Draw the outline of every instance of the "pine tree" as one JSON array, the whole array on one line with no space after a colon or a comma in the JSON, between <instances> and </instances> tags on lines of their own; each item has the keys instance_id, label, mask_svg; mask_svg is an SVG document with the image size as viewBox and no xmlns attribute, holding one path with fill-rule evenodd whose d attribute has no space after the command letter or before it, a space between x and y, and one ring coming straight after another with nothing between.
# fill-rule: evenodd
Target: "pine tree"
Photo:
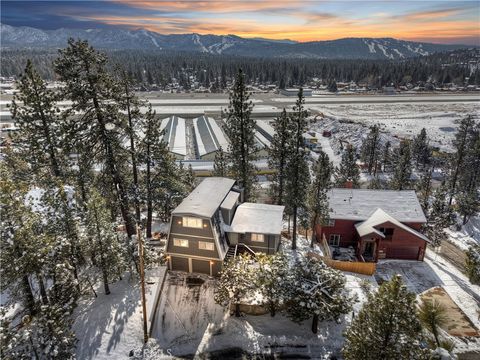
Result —
<instances>
[{"instance_id":1,"label":"pine tree","mask_svg":"<svg viewBox=\"0 0 480 360\"><path fill-rule=\"evenodd\" d=\"M370 359L427 359L425 351L420 348L420 342L422 338L422 328L417 315L415 294L408 291L400 276L396 275L389 281L382 284L377 293L369 293L367 301L344 334L345 342L342 352L345 360Z\"/></svg>"},{"instance_id":2,"label":"pine tree","mask_svg":"<svg viewBox=\"0 0 480 360\"><path fill-rule=\"evenodd\" d=\"M89 195L89 201L87 205L86 223L85 228L91 242L89 250L94 258L95 263L99 268L101 273L106 295L110 294L109 283L118 277L125 269L125 262L123 250L123 245L120 244L115 229L115 224L112 224L109 212L105 200L94 188Z\"/></svg>"},{"instance_id":3,"label":"pine tree","mask_svg":"<svg viewBox=\"0 0 480 360\"><path fill-rule=\"evenodd\" d=\"M381 147L379 128L378 125L373 125L370 129L370 133L368 134L362 145L361 152L361 160L367 165L368 173L375 176L379 167L380 167Z\"/></svg>"},{"instance_id":4,"label":"pine tree","mask_svg":"<svg viewBox=\"0 0 480 360\"><path fill-rule=\"evenodd\" d=\"M446 314L446 308L442 304L435 300L423 300L420 305L419 310L419 318L423 326L430 331L433 335L436 341L437 347L442 347L439 339L438 328L444 325L447 319Z\"/></svg>"},{"instance_id":5,"label":"pine tree","mask_svg":"<svg viewBox=\"0 0 480 360\"><path fill-rule=\"evenodd\" d=\"M473 284L480 285L480 245L476 244L469 247L466 254L467 255L465 265L466 272L470 282Z\"/></svg>"},{"instance_id":6,"label":"pine tree","mask_svg":"<svg viewBox=\"0 0 480 360\"><path fill-rule=\"evenodd\" d=\"M275 316L277 310L284 300L284 282L289 272L288 263L286 258L281 252L274 255L257 254L256 259L258 263L258 268L255 272L255 285L262 296L263 304L269 310L271 317Z\"/></svg>"},{"instance_id":7,"label":"pine tree","mask_svg":"<svg viewBox=\"0 0 480 360\"><path fill-rule=\"evenodd\" d=\"M241 69L239 69L233 88L230 94L230 101L227 114L226 122L224 128L226 134L230 141L229 151L231 162L231 172L233 176L244 189L244 201L251 201L254 197L254 192L256 181L256 169L253 162L256 158L255 152L256 152L254 135L255 131L255 120L251 118L251 114L253 106L249 99L250 95L246 90L245 77Z\"/></svg>"},{"instance_id":8,"label":"pine tree","mask_svg":"<svg viewBox=\"0 0 480 360\"><path fill-rule=\"evenodd\" d=\"M19 171L23 163L18 158L15 163L17 168L8 168L2 161L1 168L2 178L0 182L0 226L1 242L0 261L5 266L0 267L0 283L2 292L8 291L13 299L18 299L27 313L33 315L37 313L38 303L34 290L31 285L30 279L36 279L42 292L42 303L48 303L48 298L46 294L44 280L44 263L48 261L48 254L52 251L53 243L51 239L40 233L42 226L42 219L40 215L33 212L30 207L26 205L29 186L27 182L15 181L12 175L13 171Z\"/></svg>"},{"instance_id":9,"label":"pine tree","mask_svg":"<svg viewBox=\"0 0 480 360\"><path fill-rule=\"evenodd\" d=\"M242 255L229 259L220 273L220 278L216 289L215 290L215 301L222 306L229 306L232 302L235 306L235 316L240 318L240 301L251 293L253 289L253 273L251 267L252 260L246 255Z\"/></svg>"},{"instance_id":10,"label":"pine tree","mask_svg":"<svg viewBox=\"0 0 480 360\"><path fill-rule=\"evenodd\" d=\"M275 133L273 137L268 151L269 155L268 160L269 168L276 170L272 176L272 182L270 187L272 200L275 204L282 205L284 202L285 193L286 173L287 160L289 155L289 142L291 138L291 120L284 108L281 115L275 119L273 126Z\"/></svg>"},{"instance_id":11,"label":"pine tree","mask_svg":"<svg viewBox=\"0 0 480 360\"><path fill-rule=\"evenodd\" d=\"M328 154L320 150L319 156L313 167L313 173L315 177L312 182L308 200L311 211L311 227L312 229L311 242L310 246L313 248L315 240L315 228L317 224L324 225L326 224L329 218L329 208L327 191L330 189L332 181L331 181L333 170L333 165L329 160Z\"/></svg>"},{"instance_id":12,"label":"pine tree","mask_svg":"<svg viewBox=\"0 0 480 360\"><path fill-rule=\"evenodd\" d=\"M130 237L135 234L135 220L130 211L131 202L127 192L128 187L125 177L125 170L122 166L128 156L122 146L123 139L121 138L125 132L125 123L116 100L120 98L121 90L120 86L108 72L106 66L107 60L104 55L96 51L85 41L69 39L67 48L60 51L60 57L55 60L54 67L60 81L65 83L64 92L68 99L72 101L72 110L84 114L79 118L72 122L72 133L77 141L86 144L95 158L104 165L112 187L115 191L118 200L111 203L118 203L128 236Z\"/></svg>"},{"instance_id":13,"label":"pine tree","mask_svg":"<svg viewBox=\"0 0 480 360\"><path fill-rule=\"evenodd\" d=\"M304 106L305 100L302 89L299 89L298 98L292 112L291 129L291 139L289 143L289 156L287 160L286 171L285 200L293 217L292 249L296 249L297 229L298 208L307 208L307 194L310 181L310 173L305 150L303 147L303 134L307 125L306 120L308 113Z\"/></svg>"},{"instance_id":14,"label":"pine tree","mask_svg":"<svg viewBox=\"0 0 480 360\"><path fill-rule=\"evenodd\" d=\"M341 272L329 267L319 260L313 259L301 259L295 265L293 274L288 287L288 294L287 311L291 319L296 322L302 322L312 317L312 332L317 334L319 321L334 320L338 320L342 314L345 314L352 310L353 299L348 296L345 286L346 282L346 278Z\"/></svg>"},{"instance_id":15,"label":"pine tree","mask_svg":"<svg viewBox=\"0 0 480 360\"><path fill-rule=\"evenodd\" d=\"M431 149L428 142L428 139L425 128L422 128L421 132L413 139L412 148L412 158L416 161L416 165L421 167L422 169L429 165L431 161Z\"/></svg>"},{"instance_id":16,"label":"pine tree","mask_svg":"<svg viewBox=\"0 0 480 360\"><path fill-rule=\"evenodd\" d=\"M335 172L335 179L337 186L342 187L346 187L347 183L351 183L353 188L359 188L360 174L359 169L356 163L356 151L353 146L349 145L343 153L341 161L338 167Z\"/></svg>"},{"instance_id":17,"label":"pine tree","mask_svg":"<svg viewBox=\"0 0 480 360\"><path fill-rule=\"evenodd\" d=\"M462 216L463 224L466 224L471 216L477 213L480 209L480 197L479 193L480 187L480 124L477 124L472 130L470 135L465 158L464 165L461 170L458 177L459 179L457 187L458 194L456 196L456 201L459 214Z\"/></svg>"},{"instance_id":18,"label":"pine tree","mask_svg":"<svg viewBox=\"0 0 480 360\"><path fill-rule=\"evenodd\" d=\"M228 175L228 169L229 163L228 165L227 155L224 151L222 147L220 146L219 150L215 155L215 157L213 167L213 176L220 177L227 177Z\"/></svg>"},{"instance_id":19,"label":"pine tree","mask_svg":"<svg viewBox=\"0 0 480 360\"><path fill-rule=\"evenodd\" d=\"M386 172L391 166L391 145L390 141L387 141L384 146L383 149L382 161L383 165L383 172Z\"/></svg>"},{"instance_id":20,"label":"pine tree","mask_svg":"<svg viewBox=\"0 0 480 360\"><path fill-rule=\"evenodd\" d=\"M454 214L450 205L448 204L447 199L448 190L446 185L442 184L434 193L431 206L427 216L427 222L424 226L424 230L425 234L429 239L434 247L439 246L442 240L446 239L447 235L444 229L450 226L454 223Z\"/></svg>"},{"instance_id":21,"label":"pine tree","mask_svg":"<svg viewBox=\"0 0 480 360\"><path fill-rule=\"evenodd\" d=\"M144 194L147 210L146 233L147 239L152 237L153 210L154 196L155 192L161 191L162 187L159 181L155 181L155 177L161 177L172 174L169 171L162 174L155 170L161 168L166 160L169 156L168 152L167 145L163 140L163 132L160 131L161 120L157 117L150 104L148 110L144 116L142 127L143 128L144 136L139 144L138 151L138 157L140 162L145 166L144 183Z\"/></svg>"},{"instance_id":22,"label":"pine tree","mask_svg":"<svg viewBox=\"0 0 480 360\"><path fill-rule=\"evenodd\" d=\"M410 188L411 182L410 178L412 173L411 154L409 141L402 141L399 147L394 150L393 157L393 176L390 184L390 188L394 190L405 190Z\"/></svg>"},{"instance_id":23,"label":"pine tree","mask_svg":"<svg viewBox=\"0 0 480 360\"><path fill-rule=\"evenodd\" d=\"M467 118L462 119L459 126L453 142L455 152L450 159L449 186L449 204L451 205L456 194L459 177L461 171L465 165L465 159L468 152L468 148L470 144L470 139L475 123L471 115L466 117Z\"/></svg>"},{"instance_id":24,"label":"pine tree","mask_svg":"<svg viewBox=\"0 0 480 360\"><path fill-rule=\"evenodd\" d=\"M432 177L433 167L425 171L422 175L416 186L416 190L420 204L424 213L428 213L427 212L430 206L430 198L432 194Z\"/></svg>"},{"instance_id":25,"label":"pine tree","mask_svg":"<svg viewBox=\"0 0 480 360\"><path fill-rule=\"evenodd\" d=\"M119 84L122 91L118 100L121 109L125 111L127 119L126 128L128 136L133 180L132 190L134 199L136 220L137 224L141 224L141 216L139 194L139 177L138 173L136 144L139 142L138 137L138 132L141 121L141 113L139 107L142 103L133 92L133 80L124 69L117 68L116 71ZM148 72L150 79L151 80L151 73ZM149 81L150 84L154 81Z\"/></svg>"}]
</instances>

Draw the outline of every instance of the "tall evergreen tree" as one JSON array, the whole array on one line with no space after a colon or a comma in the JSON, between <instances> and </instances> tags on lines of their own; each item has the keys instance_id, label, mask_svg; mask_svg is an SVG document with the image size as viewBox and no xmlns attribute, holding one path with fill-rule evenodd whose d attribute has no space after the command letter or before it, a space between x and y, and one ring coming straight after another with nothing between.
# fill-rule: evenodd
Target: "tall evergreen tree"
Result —
<instances>
[{"instance_id":1,"label":"tall evergreen tree","mask_svg":"<svg viewBox=\"0 0 480 360\"><path fill-rule=\"evenodd\" d=\"M312 182L311 188L309 191L309 206L311 210L311 226L312 230L311 241L311 247L314 247L315 237L315 228L317 224L325 225L329 217L329 211L327 191L330 189L332 183L333 165L330 161L328 155L324 152L320 150L319 156L313 167L314 180Z\"/></svg>"},{"instance_id":2,"label":"tall evergreen tree","mask_svg":"<svg viewBox=\"0 0 480 360\"><path fill-rule=\"evenodd\" d=\"M422 128L420 133L413 139L412 148L412 157L415 161L417 166L420 166L422 169L429 165L431 161L431 150L425 128Z\"/></svg>"},{"instance_id":3,"label":"tall evergreen tree","mask_svg":"<svg viewBox=\"0 0 480 360\"><path fill-rule=\"evenodd\" d=\"M349 144L344 152L343 152L341 161L338 168L336 168L335 173L335 181L338 187L346 187L347 183L351 183L353 188L359 188L360 174L359 169L356 163L356 151L354 147Z\"/></svg>"},{"instance_id":4,"label":"tall evergreen tree","mask_svg":"<svg viewBox=\"0 0 480 360\"><path fill-rule=\"evenodd\" d=\"M77 142L82 142L87 145L91 152L91 156L104 165L110 183L115 192L117 202L112 200L112 204L118 204L129 239L135 232L135 220L131 213L131 202L128 192L128 184L126 180L126 170L123 165L128 155L122 147L123 137L125 133L125 122L116 101L120 96L121 89L116 81L107 71L107 58L102 54L96 51L85 41L69 39L67 48L60 51L60 56L55 61L54 66L60 80L65 83L64 91L67 98L72 101L72 110L81 114L80 118L72 122L72 131Z\"/></svg>"},{"instance_id":5,"label":"tall evergreen tree","mask_svg":"<svg viewBox=\"0 0 480 360\"><path fill-rule=\"evenodd\" d=\"M230 101L227 114L226 122L224 127L226 134L230 141L229 151L232 166L231 171L234 178L238 181L244 190L244 201L251 201L254 197L256 178L256 169L253 162L256 158L255 139L254 140L255 128L255 120L251 118L251 114L253 106L249 99L250 95L247 91L245 81L245 76L239 68L230 96Z\"/></svg>"},{"instance_id":6,"label":"tall evergreen tree","mask_svg":"<svg viewBox=\"0 0 480 360\"><path fill-rule=\"evenodd\" d=\"M390 188L394 190L405 190L410 188L411 182L410 178L412 173L411 154L410 145L408 141L404 141L400 143L399 147L394 150L393 155L393 176L390 184Z\"/></svg>"},{"instance_id":7,"label":"tall evergreen tree","mask_svg":"<svg viewBox=\"0 0 480 360\"><path fill-rule=\"evenodd\" d=\"M110 294L109 284L126 270L123 249L123 245L119 243L115 228L115 224L112 224L110 215L105 200L97 190L93 189L89 195L89 200L87 206L87 212L85 226L87 234L91 240L91 246L89 250L94 258L94 262L98 267L101 273L104 286L105 294Z\"/></svg>"},{"instance_id":8,"label":"tall evergreen tree","mask_svg":"<svg viewBox=\"0 0 480 360\"><path fill-rule=\"evenodd\" d=\"M432 194L432 174L433 168L429 168L424 172L416 185L416 189L421 207L425 214L429 210L430 204L430 198Z\"/></svg>"},{"instance_id":9,"label":"tall evergreen tree","mask_svg":"<svg viewBox=\"0 0 480 360\"><path fill-rule=\"evenodd\" d=\"M290 150L289 145L291 138L291 119L287 114L286 110L284 108L282 112L275 120L273 127L275 129L275 133L273 137L268 151L269 155L268 159L269 167L275 170L274 174L272 176L271 193L272 199L275 204L281 205L284 203L286 178L286 172L287 162Z\"/></svg>"},{"instance_id":10,"label":"tall evergreen tree","mask_svg":"<svg viewBox=\"0 0 480 360\"><path fill-rule=\"evenodd\" d=\"M299 208L307 208L307 194L310 181L310 173L306 157L306 153L303 144L303 136L306 126L306 120L308 113L304 106L305 100L302 89L299 89L298 98L292 112L291 131L292 135L289 145L289 157L287 161L286 172L287 178L285 190L285 202L288 203L288 207L293 217L292 249L296 249L297 229L297 217Z\"/></svg>"},{"instance_id":11,"label":"tall evergreen tree","mask_svg":"<svg viewBox=\"0 0 480 360\"><path fill-rule=\"evenodd\" d=\"M373 125L370 129L370 131L362 145L361 152L361 159L367 166L368 173L375 176L380 166L381 154L382 149L380 139L380 134L378 125Z\"/></svg>"},{"instance_id":12,"label":"tall evergreen tree","mask_svg":"<svg viewBox=\"0 0 480 360\"><path fill-rule=\"evenodd\" d=\"M446 185L442 184L438 189L436 189L433 195L432 203L430 209L427 214L427 222L424 226L424 231L426 235L431 241L433 246L439 246L442 240L446 239L447 235L444 229L450 226L454 223L454 214L452 208L448 203L447 198L448 191Z\"/></svg>"},{"instance_id":13,"label":"tall evergreen tree","mask_svg":"<svg viewBox=\"0 0 480 360\"><path fill-rule=\"evenodd\" d=\"M455 150L454 154L450 157L449 172L449 204L451 205L456 194L459 177L460 174L465 165L465 160L468 153L468 148L470 144L470 139L475 123L471 115L461 120L453 143Z\"/></svg>"},{"instance_id":14,"label":"tall evergreen tree","mask_svg":"<svg viewBox=\"0 0 480 360\"><path fill-rule=\"evenodd\" d=\"M417 315L415 294L408 291L400 276L396 275L389 281L382 284L377 292L368 294L368 299L357 316L353 319L352 323L344 334L345 342L342 352L345 360L370 359L428 359L426 352L420 348L420 342L422 338L422 328Z\"/></svg>"},{"instance_id":15,"label":"tall evergreen tree","mask_svg":"<svg viewBox=\"0 0 480 360\"><path fill-rule=\"evenodd\" d=\"M384 146L383 149L382 159L383 167L383 172L385 172L389 169L391 168L391 145L390 141L387 141Z\"/></svg>"},{"instance_id":16,"label":"tall evergreen tree","mask_svg":"<svg viewBox=\"0 0 480 360\"><path fill-rule=\"evenodd\" d=\"M480 124L476 124L471 131L465 156L464 165L459 173L458 180L456 200L458 211L462 218L463 224L466 224L471 216L479 212L480 208L480 197L479 193L480 187Z\"/></svg>"},{"instance_id":17,"label":"tall evergreen tree","mask_svg":"<svg viewBox=\"0 0 480 360\"><path fill-rule=\"evenodd\" d=\"M213 167L213 175L219 177L227 177L228 175L228 164L227 155L224 151L222 147L220 146L219 150L215 155Z\"/></svg>"}]
</instances>

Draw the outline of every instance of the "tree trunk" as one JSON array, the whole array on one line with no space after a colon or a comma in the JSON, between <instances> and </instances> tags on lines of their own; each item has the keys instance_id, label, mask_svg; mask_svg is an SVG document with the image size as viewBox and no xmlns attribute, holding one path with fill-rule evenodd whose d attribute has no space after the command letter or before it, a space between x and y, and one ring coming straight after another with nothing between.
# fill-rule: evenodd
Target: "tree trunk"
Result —
<instances>
[{"instance_id":1,"label":"tree trunk","mask_svg":"<svg viewBox=\"0 0 480 360\"><path fill-rule=\"evenodd\" d=\"M240 305L241 304L237 303L235 305L235 317L239 317L241 316L240 309Z\"/></svg>"},{"instance_id":2,"label":"tree trunk","mask_svg":"<svg viewBox=\"0 0 480 360\"><path fill-rule=\"evenodd\" d=\"M146 235L147 239L152 239L152 232L153 212L152 197L151 174L150 149L150 146L147 146L147 155L146 172L147 194L147 216L146 231Z\"/></svg>"},{"instance_id":3,"label":"tree trunk","mask_svg":"<svg viewBox=\"0 0 480 360\"><path fill-rule=\"evenodd\" d=\"M270 309L270 313L271 317L274 317L276 314L276 308L274 304L272 302L269 307Z\"/></svg>"},{"instance_id":4,"label":"tree trunk","mask_svg":"<svg viewBox=\"0 0 480 360\"><path fill-rule=\"evenodd\" d=\"M45 306L46 305L49 303L45 287L43 280L43 278L38 272L36 275L37 280L39 284L40 296L41 294L42 302Z\"/></svg>"},{"instance_id":5,"label":"tree trunk","mask_svg":"<svg viewBox=\"0 0 480 360\"><path fill-rule=\"evenodd\" d=\"M315 314L313 315L312 324L312 331L315 335L318 331L318 324L319 318L317 314Z\"/></svg>"},{"instance_id":6,"label":"tree trunk","mask_svg":"<svg viewBox=\"0 0 480 360\"><path fill-rule=\"evenodd\" d=\"M293 211L293 220L292 239L292 250L296 250L296 245L297 233L296 235L297 227L297 208L298 207L294 206Z\"/></svg>"},{"instance_id":7,"label":"tree trunk","mask_svg":"<svg viewBox=\"0 0 480 360\"><path fill-rule=\"evenodd\" d=\"M441 346L438 335L437 327L434 324L432 327L432 332L434 336L435 340L437 344L437 347L441 347Z\"/></svg>"},{"instance_id":8,"label":"tree trunk","mask_svg":"<svg viewBox=\"0 0 480 360\"><path fill-rule=\"evenodd\" d=\"M22 282L23 292L25 297L24 302L25 300L25 306L29 313L32 316L36 314L35 301L30 284L27 274L22 277Z\"/></svg>"},{"instance_id":9,"label":"tree trunk","mask_svg":"<svg viewBox=\"0 0 480 360\"><path fill-rule=\"evenodd\" d=\"M110 294L110 292L108 280L108 276L107 272L103 269L102 268L102 273L104 286L105 294L108 295Z\"/></svg>"}]
</instances>

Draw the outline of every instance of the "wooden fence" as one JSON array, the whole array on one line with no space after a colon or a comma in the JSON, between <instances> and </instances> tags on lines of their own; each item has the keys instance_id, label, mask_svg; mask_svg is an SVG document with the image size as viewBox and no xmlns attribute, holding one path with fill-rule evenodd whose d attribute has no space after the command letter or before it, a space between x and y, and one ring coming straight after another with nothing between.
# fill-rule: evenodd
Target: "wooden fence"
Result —
<instances>
[{"instance_id":1,"label":"wooden fence","mask_svg":"<svg viewBox=\"0 0 480 360\"><path fill-rule=\"evenodd\" d=\"M350 272L367 275L373 275L376 270L376 263L368 262L354 262L334 260L333 259L310 252L306 255L308 256L317 258L323 261L327 265L333 268L338 270Z\"/></svg>"}]
</instances>

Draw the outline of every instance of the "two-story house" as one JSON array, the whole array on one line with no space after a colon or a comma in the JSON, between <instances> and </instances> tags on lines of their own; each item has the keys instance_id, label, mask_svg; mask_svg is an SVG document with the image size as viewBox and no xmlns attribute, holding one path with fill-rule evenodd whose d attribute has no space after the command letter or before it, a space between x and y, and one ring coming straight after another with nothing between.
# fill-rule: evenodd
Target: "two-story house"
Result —
<instances>
[{"instance_id":1,"label":"two-story house","mask_svg":"<svg viewBox=\"0 0 480 360\"><path fill-rule=\"evenodd\" d=\"M242 190L236 186L234 180L226 178L211 177L203 180L182 202L172 213L166 253L169 269L194 273L202 273L210 275L215 275L220 271L226 256L234 256L242 250L250 252L253 256L257 252L263 252L271 254L277 251L280 245L280 237L284 206L249 203L242 203Z\"/></svg>"},{"instance_id":2,"label":"two-story house","mask_svg":"<svg viewBox=\"0 0 480 360\"><path fill-rule=\"evenodd\" d=\"M375 261L386 258L397 259L423 260L428 239L420 231L426 219L414 190L400 191L360 189L343 189L334 188L328 193L329 205L329 223L322 226L317 226L316 231L317 239L323 236L331 247L354 247L357 256L369 261Z\"/></svg>"}]
</instances>

